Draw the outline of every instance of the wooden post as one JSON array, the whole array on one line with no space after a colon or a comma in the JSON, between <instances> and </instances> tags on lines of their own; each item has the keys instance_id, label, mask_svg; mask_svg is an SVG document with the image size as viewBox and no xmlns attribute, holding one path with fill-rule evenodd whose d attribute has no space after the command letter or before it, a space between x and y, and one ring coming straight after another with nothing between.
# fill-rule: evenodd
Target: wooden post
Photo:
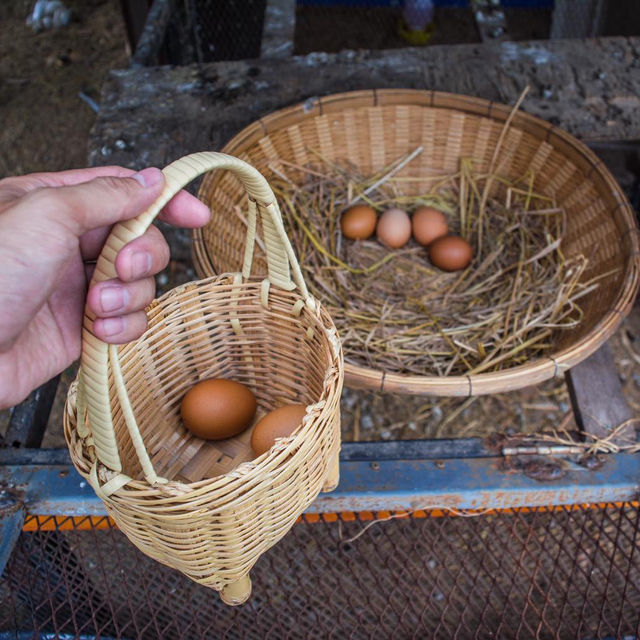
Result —
<instances>
[{"instance_id":1,"label":"wooden post","mask_svg":"<svg viewBox=\"0 0 640 640\"><path fill-rule=\"evenodd\" d=\"M295 18L296 0L267 0L263 29L261 48L261 58L285 58L292 55L295 24Z\"/></svg>"},{"instance_id":2,"label":"wooden post","mask_svg":"<svg viewBox=\"0 0 640 640\"><path fill-rule=\"evenodd\" d=\"M595 37L601 34L606 8L606 0L555 0L553 12L550 39Z\"/></svg>"},{"instance_id":3,"label":"wooden post","mask_svg":"<svg viewBox=\"0 0 640 640\"><path fill-rule=\"evenodd\" d=\"M580 429L601 439L610 435L611 431L631 418L631 411L626 402L610 348L606 344L585 360L571 369L566 375L567 383L576 421ZM619 432L612 441L618 445L634 443L635 439L635 430L633 425L629 424Z\"/></svg>"},{"instance_id":4,"label":"wooden post","mask_svg":"<svg viewBox=\"0 0 640 640\"><path fill-rule=\"evenodd\" d=\"M510 40L507 30L506 17L500 1L478 0L472 0L472 7L473 13L477 27L483 42L502 41Z\"/></svg>"}]
</instances>

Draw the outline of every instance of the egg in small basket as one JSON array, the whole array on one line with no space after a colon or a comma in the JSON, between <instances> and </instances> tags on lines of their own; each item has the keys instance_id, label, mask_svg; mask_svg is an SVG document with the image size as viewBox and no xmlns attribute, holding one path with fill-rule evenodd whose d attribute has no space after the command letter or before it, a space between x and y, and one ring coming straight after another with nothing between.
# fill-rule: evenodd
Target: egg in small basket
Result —
<instances>
[{"instance_id":1,"label":"egg in small basket","mask_svg":"<svg viewBox=\"0 0 640 640\"><path fill-rule=\"evenodd\" d=\"M122 346L108 346L92 335L93 318L88 310L85 315L81 369L69 392L65 416L65 434L74 465L94 489L121 530L143 552L162 563L178 569L197 582L217 590L227 604L241 604L250 594L249 571L261 554L281 539L321 490L332 490L337 484L340 441L339 402L343 379L342 349L333 323L318 301L309 294L284 229L276 199L260 172L241 160L218 153L197 153L174 162L165 169L166 186L160 198L136 219L115 226L96 265L94 282L115 277L114 259L122 247L145 231L162 208L182 187L202 173L225 168L239 179L248 195L246 248L242 273L225 274L179 286L153 302L148 310L149 328L139 340ZM180 404L185 393L199 381L213 378L231 379L246 385L257 397L258 418L281 405L298 404L307 407L301 426L289 437L279 439L267 452L256 457L250 448L251 429L226 440L205 441L188 432L180 418ZM268 277L250 277L254 243L262 242L268 256ZM262 240L255 234L259 219Z\"/></svg>"}]
</instances>

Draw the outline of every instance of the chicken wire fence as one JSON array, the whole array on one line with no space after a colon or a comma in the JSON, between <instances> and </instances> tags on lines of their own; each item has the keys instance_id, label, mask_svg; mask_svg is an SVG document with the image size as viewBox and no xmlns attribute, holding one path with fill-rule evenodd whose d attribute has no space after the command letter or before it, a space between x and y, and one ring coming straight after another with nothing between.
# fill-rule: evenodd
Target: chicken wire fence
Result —
<instances>
[{"instance_id":1,"label":"chicken wire fence","mask_svg":"<svg viewBox=\"0 0 640 640\"><path fill-rule=\"evenodd\" d=\"M163 41L161 61L177 65L289 55L304 55L314 52L336 52L348 49L386 49L411 46L418 43L407 37L401 22L407 5L425 6L428 0L249 0L221 2L217 0L155 0L166 5L168 19L162 22L162 32L156 35ZM476 43L489 39L521 41L554 38L581 38L608 35L631 35L640 33L640 20L634 0L485 0L434 0L428 14L433 18L426 44L451 44Z\"/></svg>"},{"instance_id":2,"label":"chicken wire fence","mask_svg":"<svg viewBox=\"0 0 640 640\"><path fill-rule=\"evenodd\" d=\"M107 519L34 517L29 519L2 577L0 588L0 637L15 637L22 631L29 637L170 638L282 639L315 638L613 638L636 637L640 632L640 567L638 503L478 513L471 518L439 512L418 512L410 516L381 520L389 515L364 513L304 517L280 543L264 555L252 571L253 593L248 603L235 609L223 605L216 593L145 557Z\"/></svg>"},{"instance_id":3,"label":"chicken wire fence","mask_svg":"<svg viewBox=\"0 0 640 640\"><path fill-rule=\"evenodd\" d=\"M164 35L164 56L170 64L181 65L214 61L256 58L260 56L261 37L267 0L242 0L242 2L221 2L217 0L163 0L168 2L170 18L167 23Z\"/></svg>"}]
</instances>

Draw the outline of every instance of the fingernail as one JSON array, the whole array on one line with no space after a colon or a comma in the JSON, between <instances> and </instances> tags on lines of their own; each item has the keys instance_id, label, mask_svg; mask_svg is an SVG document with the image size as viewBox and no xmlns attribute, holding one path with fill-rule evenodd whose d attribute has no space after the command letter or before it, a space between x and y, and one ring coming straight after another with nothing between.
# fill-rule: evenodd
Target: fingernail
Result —
<instances>
[{"instance_id":1,"label":"fingernail","mask_svg":"<svg viewBox=\"0 0 640 640\"><path fill-rule=\"evenodd\" d=\"M138 251L138 252L133 253L131 260L132 260L132 276L135 280L141 278L149 274L151 269L152 263L151 255L147 252Z\"/></svg>"},{"instance_id":2,"label":"fingernail","mask_svg":"<svg viewBox=\"0 0 640 640\"><path fill-rule=\"evenodd\" d=\"M125 288L118 286L108 286L102 288L100 294L100 302L103 312L110 312L117 311L124 308L129 301L129 293Z\"/></svg>"},{"instance_id":3,"label":"fingernail","mask_svg":"<svg viewBox=\"0 0 640 640\"><path fill-rule=\"evenodd\" d=\"M153 168L147 168L139 172L132 175L131 177L144 187L150 187L155 185L164 180L162 172L159 169L151 167Z\"/></svg>"},{"instance_id":4,"label":"fingernail","mask_svg":"<svg viewBox=\"0 0 640 640\"><path fill-rule=\"evenodd\" d=\"M114 336L119 334L123 332L124 326L124 320L120 317L115 317L113 318L108 318L102 319L102 325L103 329L102 333L106 336Z\"/></svg>"}]
</instances>

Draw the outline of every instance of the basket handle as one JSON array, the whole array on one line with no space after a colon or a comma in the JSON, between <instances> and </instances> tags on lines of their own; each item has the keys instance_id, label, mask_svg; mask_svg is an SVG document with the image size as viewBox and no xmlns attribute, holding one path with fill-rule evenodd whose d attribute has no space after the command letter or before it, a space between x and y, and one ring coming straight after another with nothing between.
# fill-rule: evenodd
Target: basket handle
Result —
<instances>
[{"instance_id":1,"label":"basket handle","mask_svg":"<svg viewBox=\"0 0 640 640\"><path fill-rule=\"evenodd\" d=\"M292 290L297 287L311 308L315 304L308 292L298 263L284 227L276 199L264 176L249 164L237 158L217 152L202 152L186 156L168 165L163 171L166 183L161 195L151 206L135 218L114 226L97 261L91 284L116 278L115 259L121 248L144 233L166 204L187 184L205 172L217 169L228 169L239 178L249 196L249 204L247 238L242 275L246 278L250 275L255 241L256 217L258 212L261 216L268 268L268 282L286 290ZM81 363L81 387L86 399L93 441L98 459L108 468L120 473L122 469L111 414L109 387L109 368L110 364L121 407L137 453L147 478L151 482L158 480L137 428L117 361L117 348L106 344L93 334L95 315L85 306Z\"/></svg>"}]
</instances>

